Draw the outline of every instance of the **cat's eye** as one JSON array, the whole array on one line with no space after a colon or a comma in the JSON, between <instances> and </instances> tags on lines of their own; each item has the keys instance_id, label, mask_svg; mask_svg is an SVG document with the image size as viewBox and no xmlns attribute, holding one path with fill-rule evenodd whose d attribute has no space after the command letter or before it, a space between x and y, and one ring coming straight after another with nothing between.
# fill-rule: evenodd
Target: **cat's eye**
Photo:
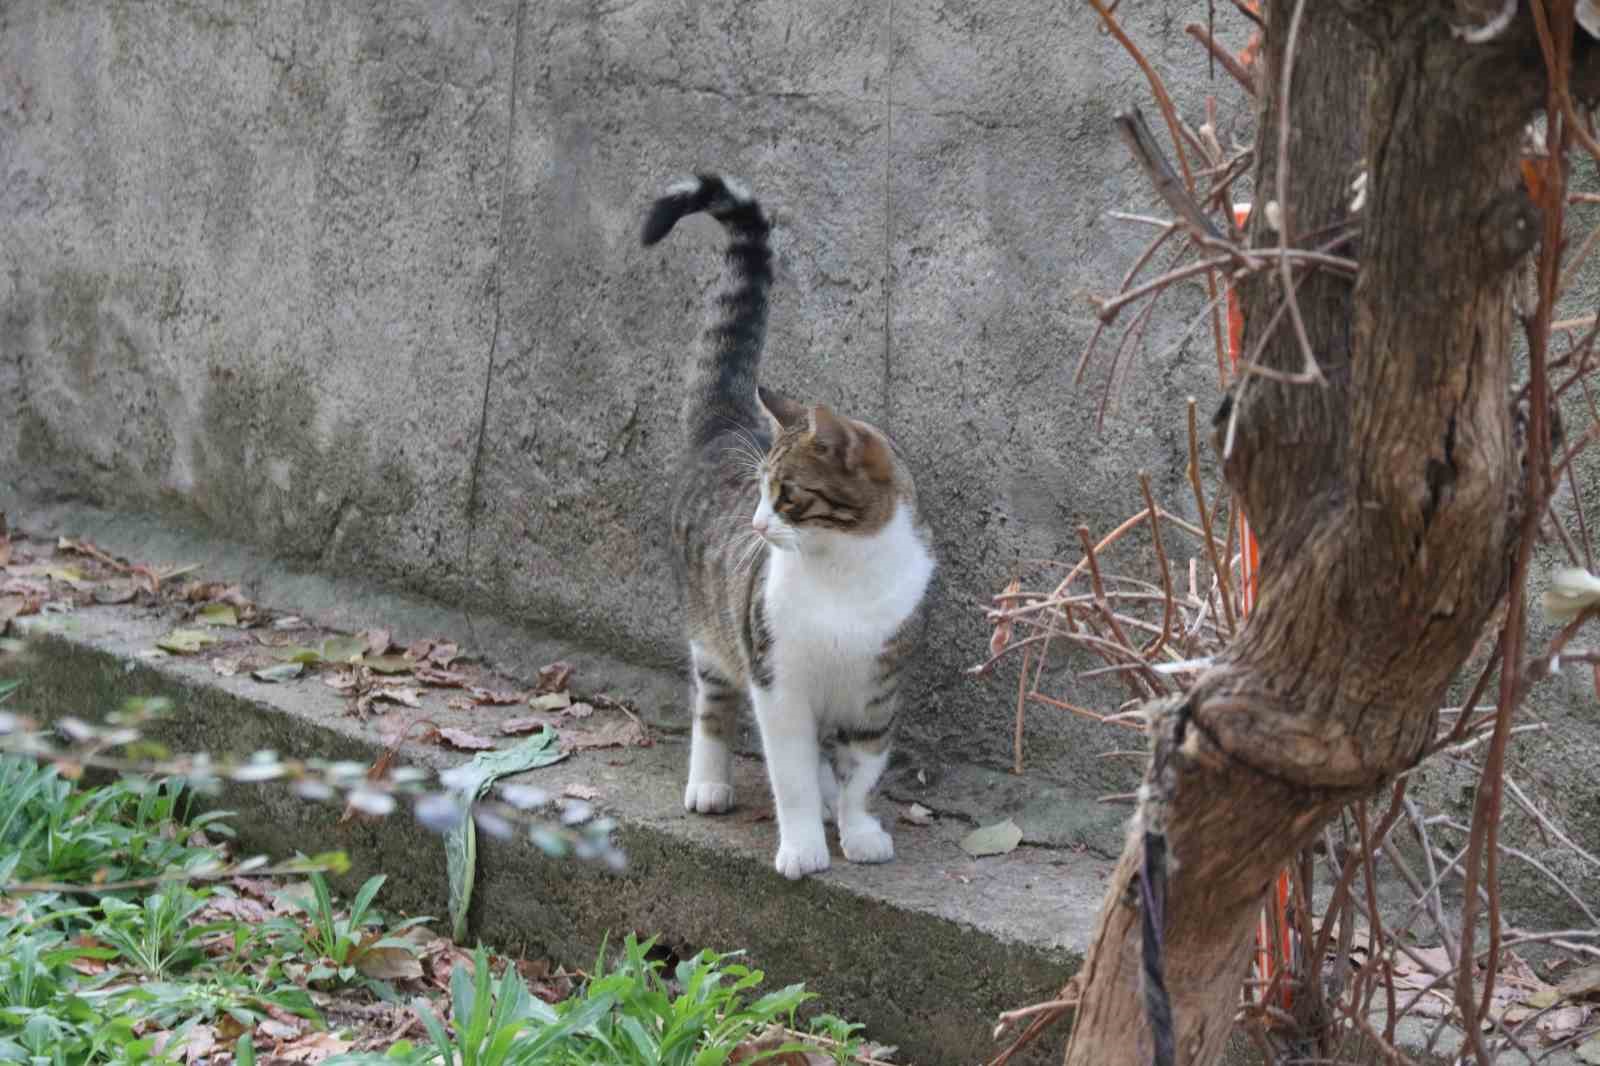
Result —
<instances>
[{"instance_id":1,"label":"cat's eye","mask_svg":"<svg viewBox=\"0 0 1600 1066\"><path fill-rule=\"evenodd\" d=\"M778 506L787 506L791 504L791 499L787 485L780 484L778 490L776 502Z\"/></svg>"}]
</instances>

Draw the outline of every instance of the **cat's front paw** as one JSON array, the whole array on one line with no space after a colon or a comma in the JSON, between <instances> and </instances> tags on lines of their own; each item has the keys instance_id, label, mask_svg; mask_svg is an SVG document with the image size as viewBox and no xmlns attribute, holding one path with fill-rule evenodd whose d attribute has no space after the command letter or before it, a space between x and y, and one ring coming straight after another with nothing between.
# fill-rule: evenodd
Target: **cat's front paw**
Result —
<instances>
[{"instance_id":1,"label":"cat's front paw","mask_svg":"<svg viewBox=\"0 0 1600 1066\"><path fill-rule=\"evenodd\" d=\"M687 811L708 814L726 813L734 807L734 791L732 785L719 783L689 783L684 794L684 805Z\"/></svg>"},{"instance_id":2,"label":"cat's front paw","mask_svg":"<svg viewBox=\"0 0 1600 1066\"><path fill-rule=\"evenodd\" d=\"M830 858L825 839L819 837L815 840L797 844L782 840L776 856L775 867L780 874L791 880L828 869L830 865Z\"/></svg>"},{"instance_id":3,"label":"cat's front paw","mask_svg":"<svg viewBox=\"0 0 1600 1066\"><path fill-rule=\"evenodd\" d=\"M893 838L872 819L853 826L841 833L841 846L846 858L853 863L880 863L892 860L894 856Z\"/></svg>"}]
</instances>

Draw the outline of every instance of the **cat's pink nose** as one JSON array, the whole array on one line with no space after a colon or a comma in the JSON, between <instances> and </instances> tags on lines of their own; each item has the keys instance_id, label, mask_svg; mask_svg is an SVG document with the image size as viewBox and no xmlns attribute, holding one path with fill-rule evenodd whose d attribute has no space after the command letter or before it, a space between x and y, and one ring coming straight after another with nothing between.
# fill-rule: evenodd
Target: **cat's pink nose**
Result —
<instances>
[{"instance_id":1,"label":"cat's pink nose","mask_svg":"<svg viewBox=\"0 0 1600 1066\"><path fill-rule=\"evenodd\" d=\"M764 534L768 531L769 525L769 518L759 515L752 518L751 524L754 531L759 534Z\"/></svg>"}]
</instances>

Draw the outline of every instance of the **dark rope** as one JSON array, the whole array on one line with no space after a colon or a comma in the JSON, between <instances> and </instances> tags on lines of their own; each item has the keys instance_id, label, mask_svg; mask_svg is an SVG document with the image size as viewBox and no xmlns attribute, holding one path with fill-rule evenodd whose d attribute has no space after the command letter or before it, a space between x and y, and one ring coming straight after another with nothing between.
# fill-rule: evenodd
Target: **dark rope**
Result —
<instances>
[{"instance_id":1,"label":"dark rope","mask_svg":"<svg viewBox=\"0 0 1600 1066\"><path fill-rule=\"evenodd\" d=\"M1167 846L1164 834L1146 830L1143 835L1143 860L1140 884L1143 989L1147 1022L1153 1041L1153 1066L1175 1066L1175 1042L1171 1005L1164 978L1164 935L1167 879L1166 874Z\"/></svg>"}]
</instances>

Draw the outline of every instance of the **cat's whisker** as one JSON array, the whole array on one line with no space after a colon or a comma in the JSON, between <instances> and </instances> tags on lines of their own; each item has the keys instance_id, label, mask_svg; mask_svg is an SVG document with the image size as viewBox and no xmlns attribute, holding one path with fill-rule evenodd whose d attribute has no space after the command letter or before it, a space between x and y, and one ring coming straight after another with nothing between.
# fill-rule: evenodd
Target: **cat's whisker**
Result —
<instances>
[{"instance_id":1,"label":"cat's whisker","mask_svg":"<svg viewBox=\"0 0 1600 1066\"><path fill-rule=\"evenodd\" d=\"M735 574L741 576L747 573L759 557L765 543L761 537L751 532L750 541L744 550L735 568Z\"/></svg>"}]
</instances>

